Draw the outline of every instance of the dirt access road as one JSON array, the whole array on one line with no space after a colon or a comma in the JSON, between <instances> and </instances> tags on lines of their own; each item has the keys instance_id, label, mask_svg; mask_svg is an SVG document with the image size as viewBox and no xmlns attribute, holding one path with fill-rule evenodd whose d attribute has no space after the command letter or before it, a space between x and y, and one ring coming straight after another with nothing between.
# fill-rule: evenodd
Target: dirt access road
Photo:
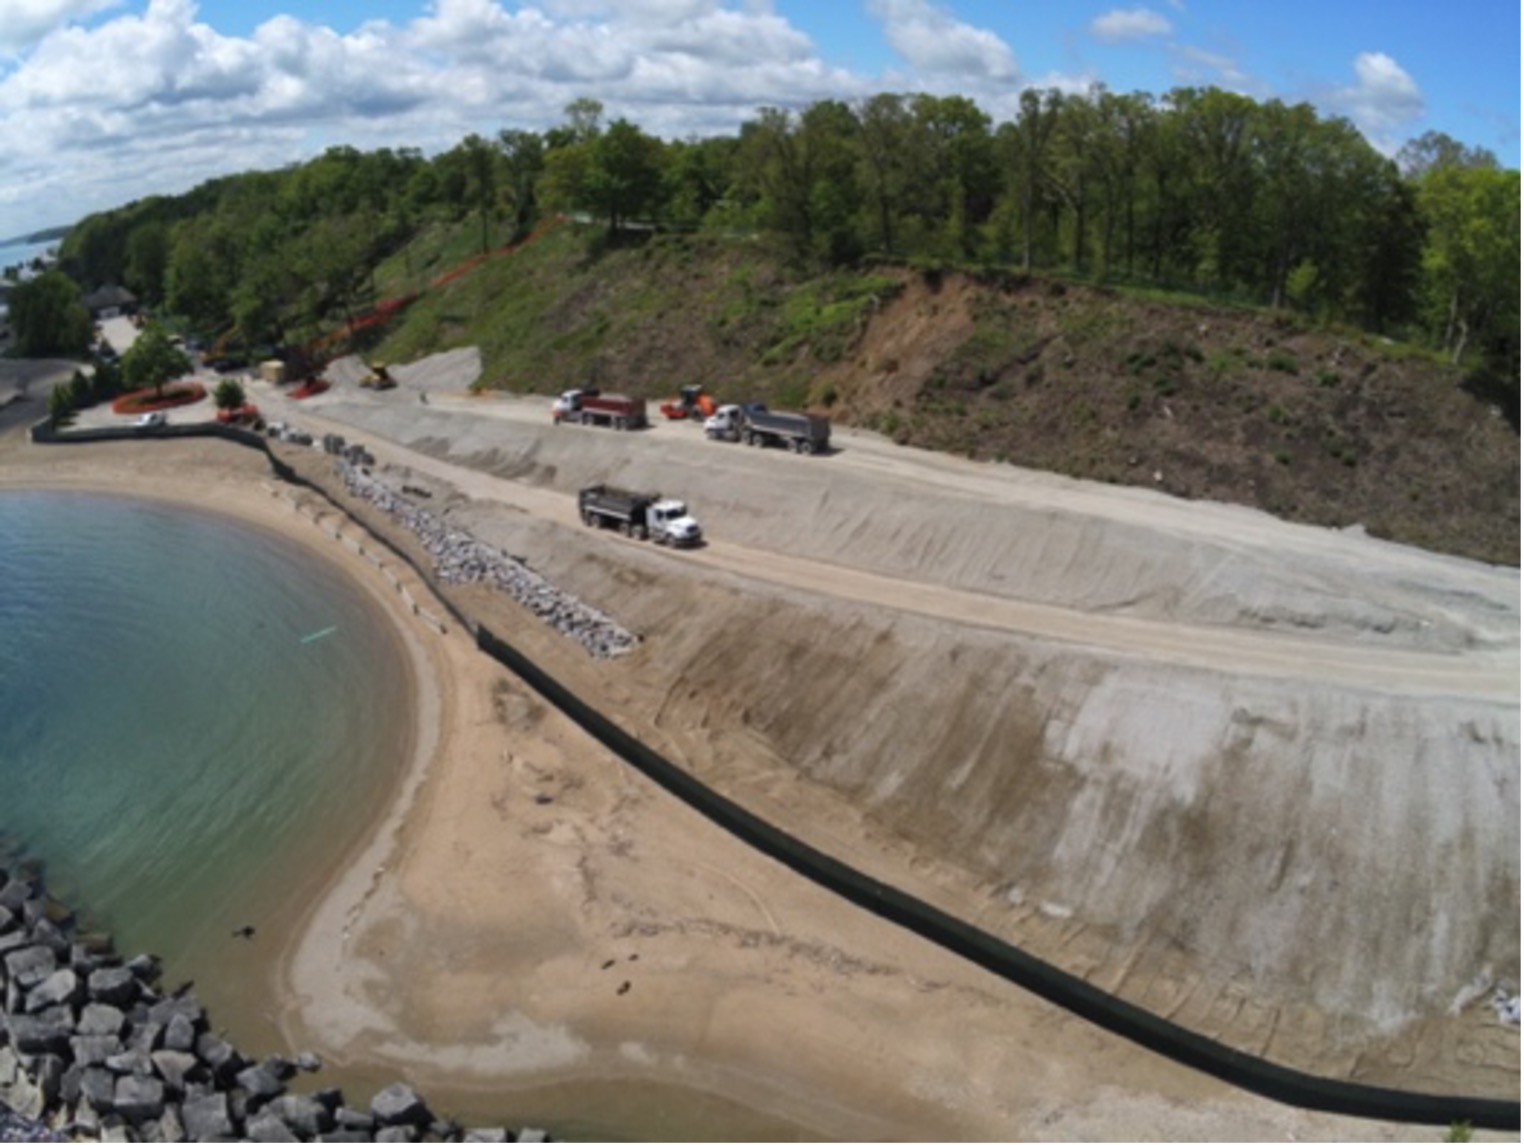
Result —
<instances>
[{"instance_id":1,"label":"dirt access road","mask_svg":"<svg viewBox=\"0 0 1524 1145\"><path fill-rule=\"evenodd\" d=\"M687 562L772 584L970 625L1069 642L1122 655L1214 670L1367 687L1387 692L1507 700L1519 696L1517 574L1373 541L1362 534L1294 527L1241 507L1196 503L904 449L871 434L853 434L843 448L826 467L787 475L836 483L842 472L911 501L933 494L1025 515L1073 515L1130 533L1151 532L1158 540L1255 555L1265 576L1271 568L1301 556L1344 592L1380 599L1383 574L1411 589L1406 623L1381 617L1350 621L1351 628L1391 639L1330 639L1320 631L1335 622L1289 608L1261 613L1243 606L1225 622L1220 609L1195 618L1147 606L1144 601L1090 603L1067 574L1038 587L1048 599L1027 598L1009 576L995 572L970 588L942 587L972 582L955 568L940 568L933 553L864 551L860 566L835 544L828 563L783 546L796 538L785 522L771 524L772 539L746 531L746 541L725 539L729 523L706 515L711 544L684 557ZM576 521L575 491L500 477L417 449L391 450L381 445L386 460L434 476L477 500L512 505L550 521ZM430 430L444 417L500 421L539 437L569 438L572 450L585 445L594 469L610 448L599 435L582 442L580 426L543 436L549 420L544 399L482 398L435 390L426 411L409 409L423 448L434 444ZM699 473L692 496L703 500L713 482L706 477L727 446L702 440L694 424L657 421L647 436L687 453L685 469ZM365 412L330 398L284 414L340 433L368 426L367 416L396 403L376 400ZM1423 599L1422 580L1439 570L1454 584L1457 599ZM762 503L783 457L767 455L750 478ZM676 494L670 476L657 482ZM1371 567L1377 551L1385 568Z\"/></svg>"},{"instance_id":2,"label":"dirt access road","mask_svg":"<svg viewBox=\"0 0 1524 1145\"><path fill-rule=\"evenodd\" d=\"M1484 1006L1451 1007L1517 980L1519 917L1519 573L1421 552L1343 531L1288 525L1263 514L903 449L868 434L839 434L835 455L813 459L705 441L694 424L660 424L641 434L551 426L546 398L468 397L472 356L460 352L394 371L400 388L377 395L356 389L341 363L332 392L298 405L256 384L252 394L270 416L366 442L391 480L429 487L431 508L516 555L646 637L634 656L601 666L540 636L536 654L637 732L729 794L817 845L1137 1002L1240 1047L1318 1072L1422 1089L1518 1095L1518 1032L1500 1028ZM577 525L573 492L594 480L662 490L688 499L712 542L698 553L671 553Z\"/></svg>"}]
</instances>

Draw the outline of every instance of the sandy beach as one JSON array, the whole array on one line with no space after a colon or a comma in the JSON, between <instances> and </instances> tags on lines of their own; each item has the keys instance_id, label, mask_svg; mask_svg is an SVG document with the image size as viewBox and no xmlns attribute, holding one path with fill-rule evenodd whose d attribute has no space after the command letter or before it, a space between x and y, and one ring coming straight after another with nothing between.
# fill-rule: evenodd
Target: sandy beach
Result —
<instances>
[{"instance_id":1,"label":"sandy beach","mask_svg":"<svg viewBox=\"0 0 1524 1145\"><path fill-rule=\"evenodd\" d=\"M0 438L0 488L64 487L170 500L231 515L294 540L338 567L393 620L417 682L413 749L389 810L359 854L350 855L280 922L286 940L261 946L261 1014L248 1036L322 1054L327 1082L351 1089L405 1076L441 1111L514 1124L545 1124L556 1136L627 1136L924 1140L1436 1140L1438 1130L1310 1114L1251 1097L1095 1029L901 930L848 906L739 844L623 765L481 653L452 618L441 632L407 602L446 616L427 586L371 537L383 524L342 514L316 495L280 485L257 452L207 440L38 448L24 439L25 401L6 410ZM455 603L479 606L581 686L603 685L610 708L641 697L617 674L599 674L507 606L462 589ZM770 798L779 809L816 796L775 776ZM835 806L821 794L817 814Z\"/></svg>"}]
</instances>

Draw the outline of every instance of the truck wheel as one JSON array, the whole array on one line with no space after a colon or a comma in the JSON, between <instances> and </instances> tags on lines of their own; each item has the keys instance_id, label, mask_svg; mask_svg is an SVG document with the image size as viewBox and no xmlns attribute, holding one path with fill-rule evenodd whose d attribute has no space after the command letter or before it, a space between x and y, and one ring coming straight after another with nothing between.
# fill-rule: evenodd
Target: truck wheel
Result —
<instances>
[{"instance_id":1,"label":"truck wheel","mask_svg":"<svg viewBox=\"0 0 1524 1145\"><path fill-rule=\"evenodd\" d=\"M617 431L623 431L626 427L625 419L621 417L616 417L613 421L613 428Z\"/></svg>"},{"instance_id":2,"label":"truck wheel","mask_svg":"<svg viewBox=\"0 0 1524 1145\"><path fill-rule=\"evenodd\" d=\"M597 519L594 513L585 510L582 515L582 519L585 525L591 527L597 523Z\"/></svg>"},{"instance_id":3,"label":"truck wheel","mask_svg":"<svg viewBox=\"0 0 1524 1145\"><path fill-rule=\"evenodd\" d=\"M760 440L757 434L751 432L747 432L744 439L746 444L754 447L758 445Z\"/></svg>"}]
</instances>

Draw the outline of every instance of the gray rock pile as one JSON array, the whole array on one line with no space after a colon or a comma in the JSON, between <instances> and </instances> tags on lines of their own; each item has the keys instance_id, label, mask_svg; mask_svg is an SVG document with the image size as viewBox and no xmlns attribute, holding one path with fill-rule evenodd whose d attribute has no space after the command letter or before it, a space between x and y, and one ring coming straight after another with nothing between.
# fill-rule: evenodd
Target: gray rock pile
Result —
<instances>
[{"instance_id":1,"label":"gray rock pile","mask_svg":"<svg viewBox=\"0 0 1524 1145\"><path fill-rule=\"evenodd\" d=\"M47 894L36 871L12 864L0 874L0 1140L347 1142L477 1141L544 1141L544 1131L526 1130L516 1135L500 1128L467 1130L434 1114L418 1094L400 1081L378 1092L364 1108L348 1105L338 1088L293 1093L287 1086L299 1073L315 1073L322 1064L311 1054L250 1060L212 1029L206 1012L187 989L168 993L159 988L160 965L151 955L122 959L107 938L78 932L71 912Z\"/></svg>"},{"instance_id":2,"label":"gray rock pile","mask_svg":"<svg viewBox=\"0 0 1524 1145\"><path fill-rule=\"evenodd\" d=\"M630 651L641 639L604 613L555 586L520 560L490 546L465 531L452 527L356 465L340 463L341 476L350 492L379 508L415 534L435 561L437 575L448 584L482 583L505 592L560 633L578 642L596 659L610 658Z\"/></svg>"}]
</instances>

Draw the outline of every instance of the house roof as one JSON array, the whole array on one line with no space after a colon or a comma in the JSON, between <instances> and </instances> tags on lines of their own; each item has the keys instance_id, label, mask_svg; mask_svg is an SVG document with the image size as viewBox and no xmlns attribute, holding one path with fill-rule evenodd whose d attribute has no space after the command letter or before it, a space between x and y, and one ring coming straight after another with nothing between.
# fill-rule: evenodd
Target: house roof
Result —
<instances>
[{"instance_id":1,"label":"house roof","mask_svg":"<svg viewBox=\"0 0 1524 1145\"><path fill-rule=\"evenodd\" d=\"M95 311L137 304L137 297L124 287L114 284L108 284L97 289L84 297L83 301L88 310Z\"/></svg>"}]
</instances>

